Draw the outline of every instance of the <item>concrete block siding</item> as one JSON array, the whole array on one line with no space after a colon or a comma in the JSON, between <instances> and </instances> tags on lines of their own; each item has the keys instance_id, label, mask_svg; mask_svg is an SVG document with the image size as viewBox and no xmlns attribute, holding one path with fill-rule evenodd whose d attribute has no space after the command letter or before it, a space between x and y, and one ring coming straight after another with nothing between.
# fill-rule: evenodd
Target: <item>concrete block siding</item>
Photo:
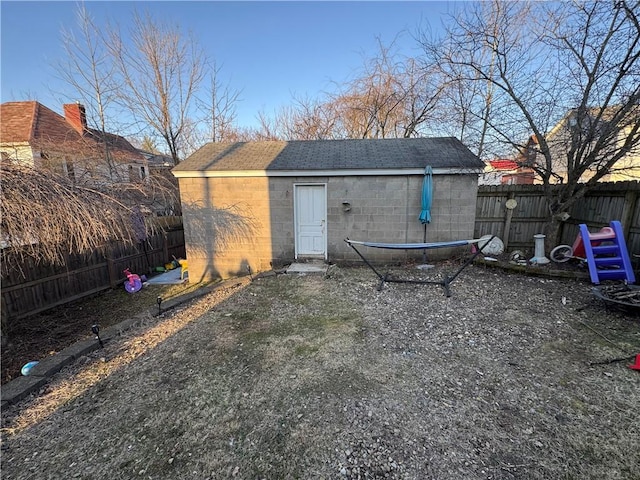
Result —
<instances>
[{"instance_id":1,"label":"concrete block siding","mask_svg":"<svg viewBox=\"0 0 640 480\"><path fill-rule=\"evenodd\" d=\"M183 206L186 244L191 278L195 280L207 278L226 278L247 272L247 266L253 272L264 271L293 261L295 254L293 193L295 184L325 184L327 189L327 244L329 261L359 261L357 255L343 240L347 237L351 239L394 243L419 242L423 241L423 227L418 220L423 177L419 175L397 175L389 176L265 177L179 178ZM434 175L432 221L427 227L427 242L469 239L473 237L477 189L477 174L465 175ZM376 262L393 262L422 257L422 251L399 251L367 249L366 256ZM428 251L428 259L439 259L451 255L450 249ZM351 210L345 213L342 202L349 202Z\"/></svg>"},{"instance_id":2,"label":"concrete block siding","mask_svg":"<svg viewBox=\"0 0 640 480\"><path fill-rule=\"evenodd\" d=\"M367 178L347 177L336 179L336 183L342 183L341 188L330 189L330 192L348 193L352 197L345 199L335 198L340 207L342 201L350 201L352 210L346 213L338 209L334 218L329 213L328 226L336 227L329 232L329 250L334 260L352 260L355 253L342 241L346 237L357 240L397 243L423 242L424 226L418 221L423 176L404 176L400 177L376 177L375 183L369 183ZM475 215L475 200L477 189L475 176L457 175L437 175L433 180L432 222L427 225L427 241L432 242L455 240L472 238ZM422 251L397 251L374 249L366 249L366 257L380 262L402 261L412 257L421 256ZM427 257L435 259L450 256L451 250L431 250Z\"/></svg>"}]
</instances>

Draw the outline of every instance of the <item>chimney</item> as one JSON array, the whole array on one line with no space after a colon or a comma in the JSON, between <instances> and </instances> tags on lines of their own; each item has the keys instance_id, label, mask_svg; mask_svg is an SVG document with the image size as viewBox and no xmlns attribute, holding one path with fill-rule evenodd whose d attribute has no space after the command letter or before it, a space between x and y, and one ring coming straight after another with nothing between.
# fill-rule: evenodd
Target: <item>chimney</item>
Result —
<instances>
[{"instance_id":1,"label":"chimney","mask_svg":"<svg viewBox=\"0 0 640 480\"><path fill-rule=\"evenodd\" d=\"M78 102L74 104L63 104L65 120L77 131L81 134L87 129L86 112L84 106Z\"/></svg>"}]
</instances>

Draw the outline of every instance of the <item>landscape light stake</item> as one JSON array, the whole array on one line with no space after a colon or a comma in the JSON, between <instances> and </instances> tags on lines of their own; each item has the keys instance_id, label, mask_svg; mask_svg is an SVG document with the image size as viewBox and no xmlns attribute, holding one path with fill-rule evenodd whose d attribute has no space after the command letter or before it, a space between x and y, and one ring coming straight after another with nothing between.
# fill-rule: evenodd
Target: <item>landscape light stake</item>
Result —
<instances>
[{"instance_id":1,"label":"landscape light stake","mask_svg":"<svg viewBox=\"0 0 640 480\"><path fill-rule=\"evenodd\" d=\"M161 296L158 296L156 302L157 300L158 310L158 315L160 315L162 310L161 309L161 304L163 300Z\"/></svg>"},{"instance_id":2,"label":"landscape light stake","mask_svg":"<svg viewBox=\"0 0 640 480\"><path fill-rule=\"evenodd\" d=\"M96 335L96 338L99 342L101 348L105 347L104 346L102 341L99 335L99 325L95 324L91 327L92 332Z\"/></svg>"}]
</instances>

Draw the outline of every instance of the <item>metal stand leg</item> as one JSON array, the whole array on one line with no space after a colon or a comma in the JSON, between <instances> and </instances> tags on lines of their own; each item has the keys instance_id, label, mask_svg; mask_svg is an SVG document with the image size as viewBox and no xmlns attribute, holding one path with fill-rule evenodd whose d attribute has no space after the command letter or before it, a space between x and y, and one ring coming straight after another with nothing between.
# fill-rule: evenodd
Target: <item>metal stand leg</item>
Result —
<instances>
[{"instance_id":1,"label":"metal stand leg","mask_svg":"<svg viewBox=\"0 0 640 480\"><path fill-rule=\"evenodd\" d=\"M454 275L448 278L449 282L451 282L469 265L474 261L476 257L482 253L482 252L481 248L478 248L476 252L454 273ZM485 245L491 242L495 236L495 235L489 239Z\"/></svg>"},{"instance_id":2,"label":"metal stand leg","mask_svg":"<svg viewBox=\"0 0 640 480\"><path fill-rule=\"evenodd\" d=\"M482 254L482 248L479 247L475 253L451 276L446 276L445 274L443 281L412 280L398 279L394 279L390 277L389 273L382 275L358 250L354 245L350 243L348 239L344 240L356 253L363 261L378 277L380 281L377 290L381 291L385 283L403 283L424 284L439 285L443 287L446 297L451 297L450 285L464 269L472 263L478 255ZM494 235L487 241L485 245L491 242L495 236Z\"/></svg>"},{"instance_id":3,"label":"metal stand leg","mask_svg":"<svg viewBox=\"0 0 640 480\"><path fill-rule=\"evenodd\" d=\"M379 277L383 284L385 281L385 276L379 273L367 259L350 243L349 244L348 239L344 241L348 243L348 244L357 254L374 273Z\"/></svg>"}]
</instances>

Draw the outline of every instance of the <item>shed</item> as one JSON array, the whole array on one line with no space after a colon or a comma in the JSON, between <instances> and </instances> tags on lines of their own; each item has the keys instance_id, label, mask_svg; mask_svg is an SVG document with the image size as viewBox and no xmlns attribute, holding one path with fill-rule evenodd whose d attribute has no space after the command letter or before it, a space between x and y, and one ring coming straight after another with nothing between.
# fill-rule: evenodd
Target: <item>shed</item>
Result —
<instances>
[{"instance_id":1,"label":"shed","mask_svg":"<svg viewBox=\"0 0 640 480\"><path fill-rule=\"evenodd\" d=\"M427 242L469 239L473 237L478 178L485 164L456 138L398 138L394 139L368 139L208 143L172 170L179 181L185 229L186 248L191 279L224 278L281 267L295 260L320 259L337 263L355 261L359 258L343 240L347 238L388 243L423 242L423 226L419 220L423 179L426 166L431 166L433 173L433 195L431 221L427 226ZM414 250L377 250L370 255L371 261L388 263L406 260L423 252ZM429 250L429 259L439 258L452 253L446 250Z\"/></svg>"}]
</instances>

